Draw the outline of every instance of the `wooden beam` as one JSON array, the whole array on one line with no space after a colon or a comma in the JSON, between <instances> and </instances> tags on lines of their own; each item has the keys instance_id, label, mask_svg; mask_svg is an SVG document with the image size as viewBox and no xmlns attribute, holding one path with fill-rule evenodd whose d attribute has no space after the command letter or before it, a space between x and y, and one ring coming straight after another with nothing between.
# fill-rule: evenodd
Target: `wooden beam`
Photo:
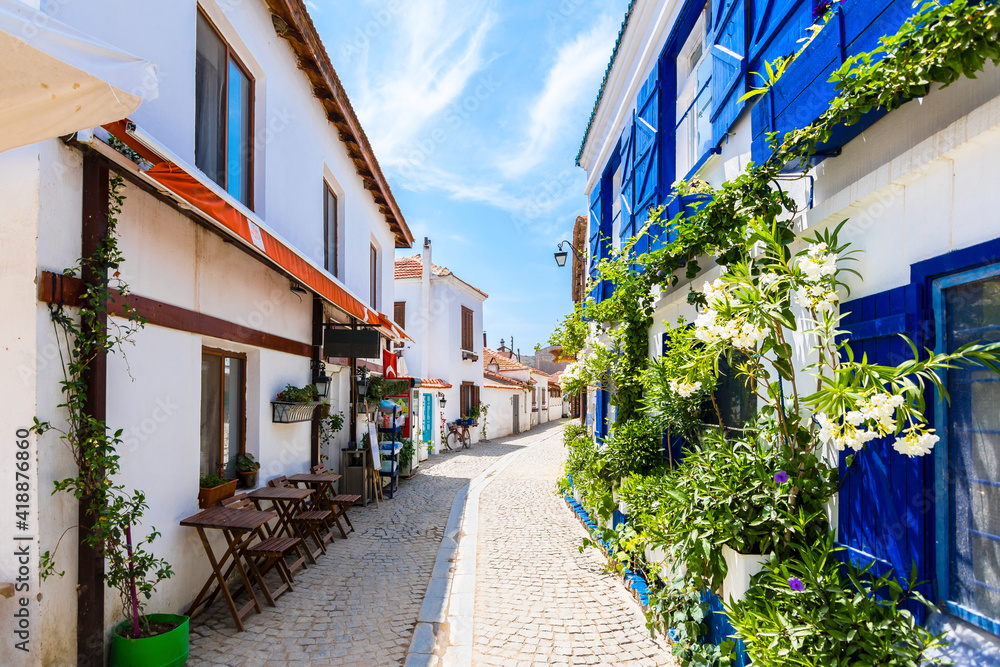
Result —
<instances>
[{"instance_id":1,"label":"wooden beam","mask_svg":"<svg viewBox=\"0 0 1000 667\"><path fill-rule=\"evenodd\" d=\"M105 587L104 583L105 565L102 545L90 545L87 538L93 531L99 516L91 511L93 494L84 494L78 500L77 559L78 563L76 633L77 665L91 667L102 667L105 663ZM107 238L110 188L108 159L93 153L86 153L83 160L81 243L82 267L82 279L77 279L82 293L85 283L93 285L106 284L108 280L106 272L96 270L87 260L93 257ZM107 417L107 352L99 351L92 358L82 376L86 389L84 412L89 418L103 424ZM105 336L107 332L107 319L102 317L96 320L82 320L81 327L84 336ZM102 465L95 473L102 476L104 469Z\"/></svg>"},{"instance_id":2,"label":"wooden beam","mask_svg":"<svg viewBox=\"0 0 1000 667\"><path fill-rule=\"evenodd\" d=\"M121 317L125 316L125 305L129 305L149 324L252 346L310 358L314 352L311 345L247 327L215 317L134 294L123 297L118 292L111 292L113 303L109 305L109 314ZM44 271L41 276L39 290L39 300L48 303L57 303L78 307L84 286L80 279Z\"/></svg>"}]
</instances>

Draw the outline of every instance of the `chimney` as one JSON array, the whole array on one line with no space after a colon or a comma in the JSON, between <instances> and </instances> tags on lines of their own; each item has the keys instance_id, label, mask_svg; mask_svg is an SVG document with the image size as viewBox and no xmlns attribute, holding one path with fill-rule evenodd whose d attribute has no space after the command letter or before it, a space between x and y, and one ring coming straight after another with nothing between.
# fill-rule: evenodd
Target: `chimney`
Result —
<instances>
[{"instance_id":1,"label":"chimney","mask_svg":"<svg viewBox=\"0 0 1000 667\"><path fill-rule=\"evenodd\" d=\"M420 342L421 352L421 365L420 369L421 377L436 377L431 373L430 364L430 347L429 343L431 299L431 287L430 283L432 263L432 253L431 240L425 236L423 245L422 260L420 320L421 324L420 331L423 337Z\"/></svg>"},{"instance_id":2,"label":"chimney","mask_svg":"<svg viewBox=\"0 0 1000 667\"><path fill-rule=\"evenodd\" d=\"M488 347L487 342L487 334L484 330L483 335L483 348Z\"/></svg>"}]
</instances>

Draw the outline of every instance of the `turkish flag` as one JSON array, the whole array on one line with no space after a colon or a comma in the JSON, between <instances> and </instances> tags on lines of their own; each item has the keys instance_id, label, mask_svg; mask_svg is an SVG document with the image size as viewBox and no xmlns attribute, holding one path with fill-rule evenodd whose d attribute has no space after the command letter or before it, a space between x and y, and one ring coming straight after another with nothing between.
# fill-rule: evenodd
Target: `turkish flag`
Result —
<instances>
[{"instance_id":1,"label":"turkish flag","mask_svg":"<svg viewBox=\"0 0 1000 667\"><path fill-rule=\"evenodd\" d=\"M383 375L386 379L393 378L398 378L397 363L397 355L389 350L383 350L382 355Z\"/></svg>"}]
</instances>

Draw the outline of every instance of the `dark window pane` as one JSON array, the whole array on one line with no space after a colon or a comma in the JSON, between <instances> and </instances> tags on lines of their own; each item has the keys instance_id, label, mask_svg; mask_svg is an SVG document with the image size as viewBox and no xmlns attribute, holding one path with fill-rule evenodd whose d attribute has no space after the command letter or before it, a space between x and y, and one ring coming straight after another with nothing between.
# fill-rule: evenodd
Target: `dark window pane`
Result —
<instances>
[{"instance_id":1,"label":"dark window pane","mask_svg":"<svg viewBox=\"0 0 1000 667\"><path fill-rule=\"evenodd\" d=\"M201 452L200 473L205 474L217 474L219 470L220 456L220 439L222 431L221 421L223 396L220 380L221 374L222 357L203 353L202 360L201 414Z\"/></svg>"},{"instance_id":2,"label":"dark window pane","mask_svg":"<svg viewBox=\"0 0 1000 667\"><path fill-rule=\"evenodd\" d=\"M225 130L226 97L225 90L227 50L225 45L205 17L199 13L197 25L195 157L195 165L217 183L224 184L225 145L223 138Z\"/></svg>"},{"instance_id":3,"label":"dark window pane","mask_svg":"<svg viewBox=\"0 0 1000 667\"><path fill-rule=\"evenodd\" d=\"M250 79L235 61L230 60L229 67L227 144L228 170L226 190L243 203L249 206L250 198L252 163L252 130L251 126L252 110L252 88Z\"/></svg>"},{"instance_id":4,"label":"dark window pane","mask_svg":"<svg viewBox=\"0 0 1000 667\"><path fill-rule=\"evenodd\" d=\"M236 458L240 452L243 434L244 363L242 359L226 357L225 361L224 380L224 398L222 418L223 424L221 458L225 466L227 478L237 478Z\"/></svg>"},{"instance_id":5,"label":"dark window pane","mask_svg":"<svg viewBox=\"0 0 1000 667\"><path fill-rule=\"evenodd\" d=\"M1000 414L996 408L1000 403L1000 380L989 371L979 368L956 368L948 372L948 390L951 396L948 418L947 444L949 463L950 578L948 599L992 619L1000 619ZM992 278L945 289L947 350L952 351L964 344L978 342L985 343L1000 340L1000 279Z\"/></svg>"},{"instance_id":6,"label":"dark window pane","mask_svg":"<svg viewBox=\"0 0 1000 667\"><path fill-rule=\"evenodd\" d=\"M337 272L338 268L338 244L339 240L338 236L337 215L337 197L327 186L326 190L325 213L325 262L324 266L334 277L339 277Z\"/></svg>"}]
</instances>

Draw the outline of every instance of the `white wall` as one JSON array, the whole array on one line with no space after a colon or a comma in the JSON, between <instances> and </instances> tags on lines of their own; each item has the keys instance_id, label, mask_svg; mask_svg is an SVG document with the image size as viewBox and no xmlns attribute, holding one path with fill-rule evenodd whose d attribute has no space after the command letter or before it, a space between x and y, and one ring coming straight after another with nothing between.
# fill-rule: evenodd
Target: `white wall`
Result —
<instances>
[{"instance_id":1,"label":"white wall","mask_svg":"<svg viewBox=\"0 0 1000 667\"><path fill-rule=\"evenodd\" d=\"M324 174L332 175L340 201L343 252L342 278L347 287L367 304L369 291L369 247L373 239L382 250L380 311L390 310L393 299L393 257L395 244L391 231L356 169L304 73L298 70L294 54L287 42L275 34L267 6L261 1L176 0L168 3L146 3L140 6L115 0L97 0L87 3L47 3L46 9L63 22L158 65L159 98L144 102L132 117L136 123L193 167L194 163L195 75L195 29L199 3L255 77L255 213L303 254L323 265Z\"/></svg>"}]
</instances>

